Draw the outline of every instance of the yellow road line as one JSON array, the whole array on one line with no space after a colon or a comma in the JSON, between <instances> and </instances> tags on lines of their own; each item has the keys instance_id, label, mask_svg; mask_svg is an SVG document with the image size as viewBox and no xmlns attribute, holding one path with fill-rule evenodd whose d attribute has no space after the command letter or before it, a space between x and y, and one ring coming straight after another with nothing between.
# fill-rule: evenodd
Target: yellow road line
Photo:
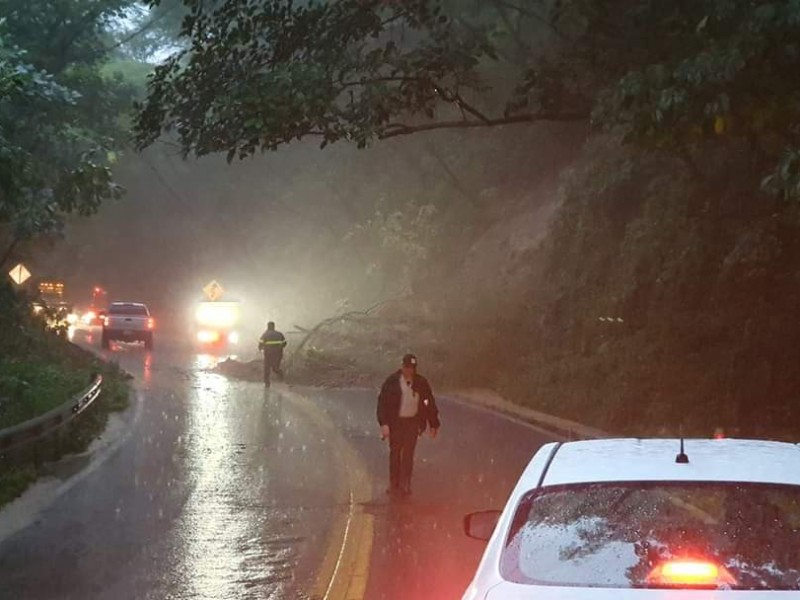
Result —
<instances>
[{"instance_id":1,"label":"yellow road line","mask_svg":"<svg viewBox=\"0 0 800 600\"><path fill-rule=\"evenodd\" d=\"M324 585L326 579L328 580L324 595L322 596L323 600L330 600L333 598L340 597L340 594L332 595L334 593L336 584L342 580L339 576L348 558L346 554L347 545L349 540L354 519L354 505L352 491L350 489L350 500L348 513L344 527L344 531L341 537L341 545L339 546L339 540L338 536L331 536L329 547L329 552L338 554L332 573L328 577L328 573L324 570L320 571L321 580L318 578L317 586ZM338 545L338 553L335 553Z\"/></svg>"},{"instance_id":2,"label":"yellow road line","mask_svg":"<svg viewBox=\"0 0 800 600\"><path fill-rule=\"evenodd\" d=\"M374 518L372 515L362 514L361 525L361 534L356 541L356 546L357 556L351 572L349 584L345 600L362 600L365 596L369 573L369 568L371 557L371 553L374 536Z\"/></svg>"},{"instance_id":3,"label":"yellow road line","mask_svg":"<svg viewBox=\"0 0 800 600\"><path fill-rule=\"evenodd\" d=\"M312 402L297 392L281 390L316 425L326 432L332 455L339 457L337 467L341 474L338 495L348 506L347 512L339 516L332 526L327 548L311 594L311 598L325 600L363 600L368 580L374 531L374 517L364 513L361 503L371 499L372 488L364 462L327 415Z\"/></svg>"}]
</instances>

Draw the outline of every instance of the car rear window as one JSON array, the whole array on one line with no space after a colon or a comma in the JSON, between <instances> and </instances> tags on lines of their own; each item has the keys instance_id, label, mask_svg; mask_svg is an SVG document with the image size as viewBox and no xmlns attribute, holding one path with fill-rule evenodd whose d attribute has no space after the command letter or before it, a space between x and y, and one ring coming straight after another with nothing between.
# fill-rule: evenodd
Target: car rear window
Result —
<instances>
[{"instance_id":1,"label":"car rear window","mask_svg":"<svg viewBox=\"0 0 800 600\"><path fill-rule=\"evenodd\" d=\"M714 587L723 589L778 590L800 590L800 486L735 483L648 483L629 484L609 483L558 486L530 492L522 500L515 515L501 558L501 572L506 580L522 584L621 588L678 587ZM664 565L681 561L696 561L714 565L729 578L724 583L669 584L653 575L663 571Z\"/></svg>"},{"instance_id":2,"label":"car rear window","mask_svg":"<svg viewBox=\"0 0 800 600\"><path fill-rule=\"evenodd\" d=\"M125 304L112 304L109 308L109 314L114 315L143 316L148 316L148 311L145 305Z\"/></svg>"}]
</instances>

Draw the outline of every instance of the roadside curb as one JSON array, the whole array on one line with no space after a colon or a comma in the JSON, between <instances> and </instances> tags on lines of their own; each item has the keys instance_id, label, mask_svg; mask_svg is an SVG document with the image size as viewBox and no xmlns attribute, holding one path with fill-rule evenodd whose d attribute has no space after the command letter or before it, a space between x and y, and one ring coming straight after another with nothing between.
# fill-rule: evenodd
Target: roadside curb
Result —
<instances>
[{"instance_id":1,"label":"roadside curb","mask_svg":"<svg viewBox=\"0 0 800 600\"><path fill-rule=\"evenodd\" d=\"M439 395L492 411L529 424L541 429L552 432L566 440L607 438L613 437L612 433L574 421L552 415L514 403L504 398L491 389L477 388L446 390L439 393Z\"/></svg>"}]
</instances>

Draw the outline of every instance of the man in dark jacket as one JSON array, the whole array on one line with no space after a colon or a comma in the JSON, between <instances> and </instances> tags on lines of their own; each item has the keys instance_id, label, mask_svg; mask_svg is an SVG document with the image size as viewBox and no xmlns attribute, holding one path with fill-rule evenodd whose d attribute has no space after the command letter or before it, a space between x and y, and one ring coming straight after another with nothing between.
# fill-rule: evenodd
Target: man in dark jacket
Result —
<instances>
[{"instance_id":1,"label":"man in dark jacket","mask_svg":"<svg viewBox=\"0 0 800 600\"><path fill-rule=\"evenodd\" d=\"M269 387L271 378L271 371L277 373L282 380L283 378L283 372L281 369L281 362L283 357L284 347L288 344L283 334L275 329L275 323L271 321L267 325L267 329L262 335L259 342L259 350L263 351L264 365L264 385Z\"/></svg>"},{"instance_id":2,"label":"man in dark jacket","mask_svg":"<svg viewBox=\"0 0 800 600\"><path fill-rule=\"evenodd\" d=\"M429 426L431 438L436 438L440 425L437 406L431 387L427 380L417 372L417 358L412 354L407 354L403 357L401 368L389 376L383 384L378 398L377 417L381 430L382 439L388 438L390 447L390 486L386 493L393 495L409 495L411 491L411 480L415 447L418 438Z\"/></svg>"}]
</instances>

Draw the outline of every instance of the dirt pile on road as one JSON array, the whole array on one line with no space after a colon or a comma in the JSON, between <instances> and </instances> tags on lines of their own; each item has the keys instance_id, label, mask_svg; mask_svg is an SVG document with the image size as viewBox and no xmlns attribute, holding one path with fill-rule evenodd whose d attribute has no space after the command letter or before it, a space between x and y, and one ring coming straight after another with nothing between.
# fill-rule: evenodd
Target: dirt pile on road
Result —
<instances>
[{"instance_id":1,"label":"dirt pile on road","mask_svg":"<svg viewBox=\"0 0 800 600\"><path fill-rule=\"evenodd\" d=\"M332 388L349 387L364 387L373 385L377 381L376 375L365 370L356 360L337 353L320 350L316 348L309 348L304 351L302 356L294 356L284 364L285 382L293 384ZM216 366L214 371L227 377L240 380L261 382L263 377L263 362L259 359L245 362L234 359L227 359Z\"/></svg>"}]
</instances>

